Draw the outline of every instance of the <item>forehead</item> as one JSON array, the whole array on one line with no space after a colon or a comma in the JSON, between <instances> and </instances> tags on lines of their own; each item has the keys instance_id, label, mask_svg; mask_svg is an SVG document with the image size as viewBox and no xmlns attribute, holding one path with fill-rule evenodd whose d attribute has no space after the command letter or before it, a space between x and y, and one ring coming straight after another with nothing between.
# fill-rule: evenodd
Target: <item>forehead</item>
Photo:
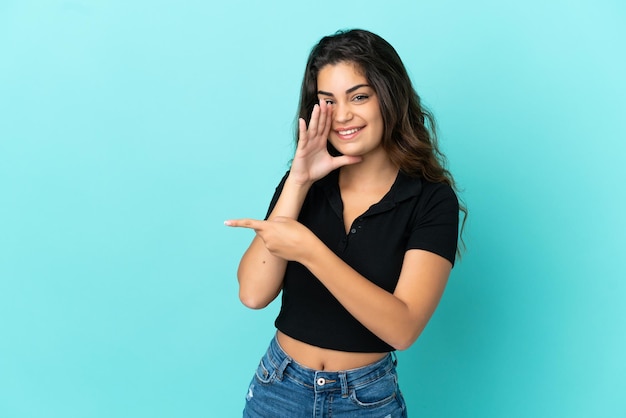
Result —
<instances>
[{"instance_id":1,"label":"forehead","mask_svg":"<svg viewBox=\"0 0 626 418\"><path fill-rule=\"evenodd\" d=\"M352 62L341 62L334 64L327 64L319 70L317 77L317 83L319 88L322 85L335 86L340 87L344 85L354 85L354 83L367 84L367 80L360 66Z\"/></svg>"}]
</instances>

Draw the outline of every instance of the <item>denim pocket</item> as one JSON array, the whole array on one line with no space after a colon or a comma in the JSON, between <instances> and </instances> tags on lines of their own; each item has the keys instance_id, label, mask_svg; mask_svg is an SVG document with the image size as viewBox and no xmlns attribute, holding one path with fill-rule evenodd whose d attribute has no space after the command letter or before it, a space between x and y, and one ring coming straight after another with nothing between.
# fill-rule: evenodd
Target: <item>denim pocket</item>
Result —
<instances>
[{"instance_id":1,"label":"denim pocket","mask_svg":"<svg viewBox=\"0 0 626 418\"><path fill-rule=\"evenodd\" d=\"M256 378L259 383L264 385L271 384L275 378L276 373L275 372L275 368L271 367L271 363L265 355L261 360L257 368L255 375Z\"/></svg>"},{"instance_id":2,"label":"denim pocket","mask_svg":"<svg viewBox=\"0 0 626 418\"><path fill-rule=\"evenodd\" d=\"M392 402L397 398L398 390L398 385L396 376L392 373L388 373L380 378L365 385L354 388L350 394L350 399L357 405L362 408L377 408L388 404Z\"/></svg>"}]
</instances>

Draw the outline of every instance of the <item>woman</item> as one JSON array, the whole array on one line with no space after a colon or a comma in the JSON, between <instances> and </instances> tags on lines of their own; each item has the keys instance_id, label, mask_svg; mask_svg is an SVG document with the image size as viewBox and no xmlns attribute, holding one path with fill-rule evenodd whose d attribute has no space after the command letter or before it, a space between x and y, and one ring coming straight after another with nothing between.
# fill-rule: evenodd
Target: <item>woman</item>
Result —
<instances>
[{"instance_id":1,"label":"woman","mask_svg":"<svg viewBox=\"0 0 626 418\"><path fill-rule=\"evenodd\" d=\"M282 292L282 306L276 321L277 332L249 387L244 417L374 417L406 417L406 405L397 385L394 351L406 349L418 338L438 304L456 257L459 207L450 173L442 166L443 156L438 152L431 115L423 109L400 58L390 44L377 35L361 30L351 30L323 38L312 50L307 63L300 97L297 146L291 167L277 188L265 220L241 219L224 222L229 226L255 229L256 235L242 258L238 272L240 301L252 309L264 308Z\"/></svg>"}]
</instances>

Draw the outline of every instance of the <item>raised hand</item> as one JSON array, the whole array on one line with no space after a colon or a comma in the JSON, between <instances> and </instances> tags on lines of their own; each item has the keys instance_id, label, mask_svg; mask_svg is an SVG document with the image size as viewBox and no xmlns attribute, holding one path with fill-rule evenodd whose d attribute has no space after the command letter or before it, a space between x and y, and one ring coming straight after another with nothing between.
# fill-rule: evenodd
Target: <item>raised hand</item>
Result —
<instances>
[{"instance_id":1,"label":"raised hand","mask_svg":"<svg viewBox=\"0 0 626 418\"><path fill-rule=\"evenodd\" d=\"M342 156L334 157L329 154L327 148L327 141L332 125L332 107L322 99L319 104L315 105L311 117L308 128L303 118L299 118L299 136L298 143L292 164L290 176L296 183L301 184L311 183L323 177L335 169L345 165L354 164L361 161L361 157L351 156Z\"/></svg>"}]
</instances>

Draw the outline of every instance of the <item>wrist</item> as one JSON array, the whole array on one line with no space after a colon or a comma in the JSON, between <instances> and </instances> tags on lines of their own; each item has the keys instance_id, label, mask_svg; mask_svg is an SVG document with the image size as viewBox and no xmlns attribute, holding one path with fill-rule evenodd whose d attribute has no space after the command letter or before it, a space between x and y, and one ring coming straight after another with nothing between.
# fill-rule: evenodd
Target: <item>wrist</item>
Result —
<instances>
[{"instance_id":1,"label":"wrist","mask_svg":"<svg viewBox=\"0 0 626 418\"><path fill-rule=\"evenodd\" d=\"M303 184L294 179L289 175L285 181L281 194L273 210L268 219L272 219L278 216L289 217L287 218L297 219L307 194L312 184L307 182Z\"/></svg>"},{"instance_id":2,"label":"wrist","mask_svg":"<svg viewBox=\"0 0 626 418\"><path fill-rule=\"evenodd\" d=\"M293 189L302 191L306 194L314 182L315 181L307 180L306 181L296 178L291 172L287 178L285 182L284 188L288 187Z\"/></svg>"},{"instance_id":3,"label":"wrist","mask_svg":"<svg viewBox=\"0 0 626 418\"><path fill-rule=\"evenodd\" d=\"M301 255L299 260L296 260L308 269L314 268L317 259L318 261L323 253L327 248L325 245L314 233L310 232L310 235L305 243L300 247L306 249Z\"/></svg>"}]
</instances>

